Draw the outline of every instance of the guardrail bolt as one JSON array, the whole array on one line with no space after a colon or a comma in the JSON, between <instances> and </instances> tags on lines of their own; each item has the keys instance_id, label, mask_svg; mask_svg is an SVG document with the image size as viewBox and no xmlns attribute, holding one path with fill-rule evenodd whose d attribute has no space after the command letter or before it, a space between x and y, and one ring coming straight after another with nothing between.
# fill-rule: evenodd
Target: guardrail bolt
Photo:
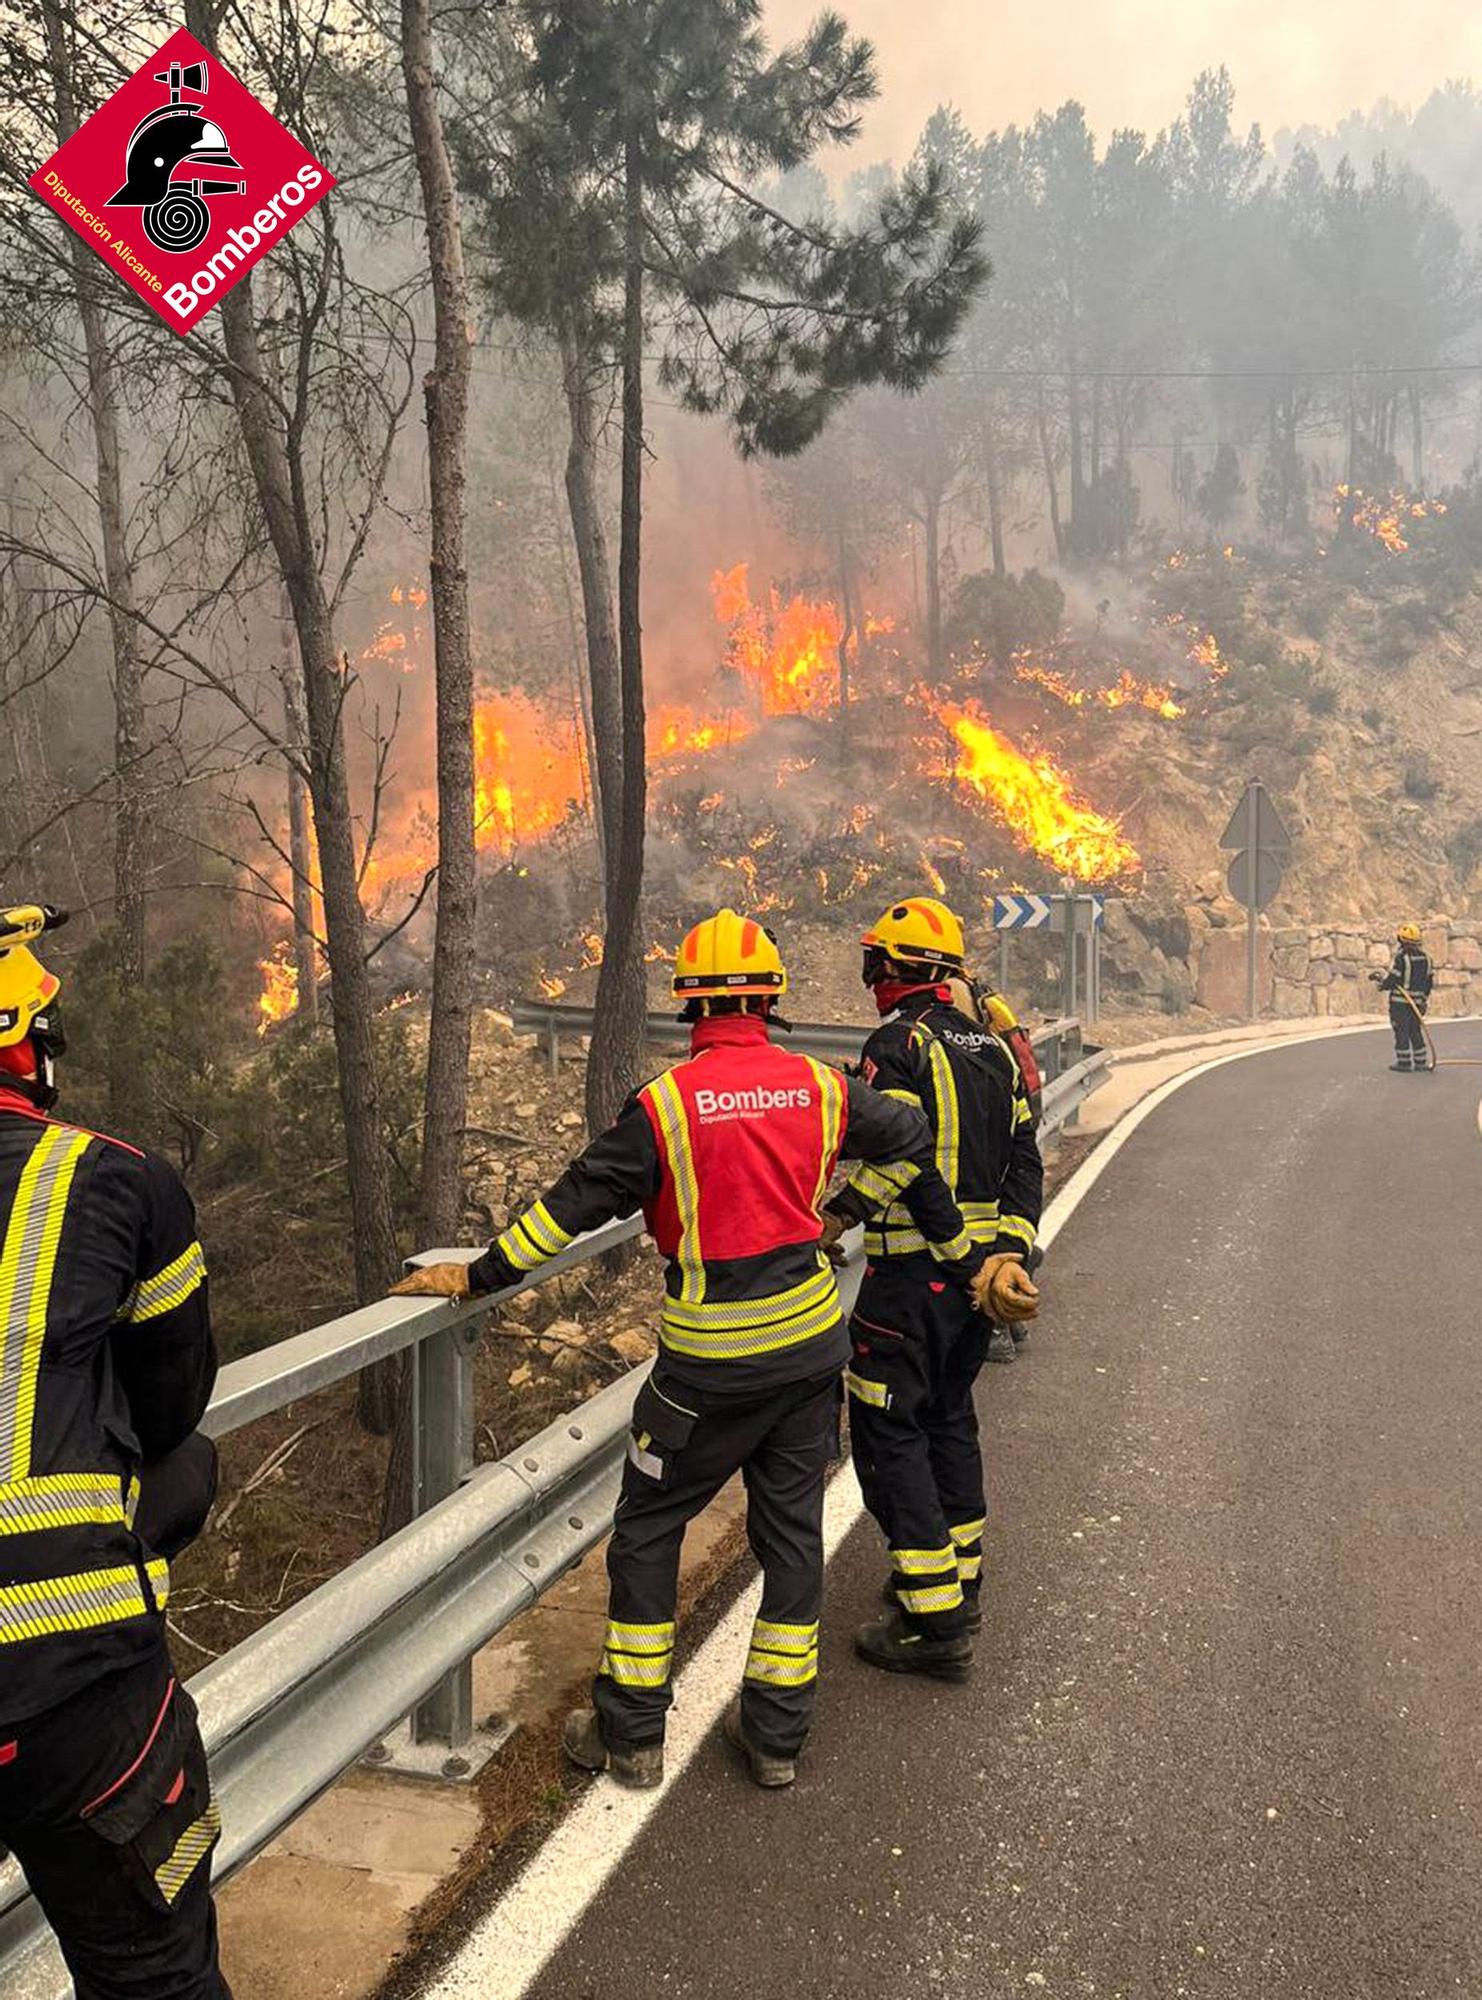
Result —
<instances>
[{"instance_id":1,"label":"guardrail bolt","mask_svg":"<svg viewBox=\"0 0 1482 2000\"><path fill-rule=\"evenodd\" d=\"M451 1779L467 1776L471 1768L468 1759L455 1755L444 1760L441 1768L443 1777Z\"/></svg>"},{"instance_id":2,"label":"guardrail bolt","mask_svg":"<svg viewBox=\"0 0 1482 2000\"><path fill-rule=\"evenodd\" d=\"M371 1745L364 1753L365 1761L369 1763L382 1763L389 1759L390 1753L387 1745L383 1742L378 1742Z\"/></svg>"},{"instance_id":3,"label":"guardrail bolt","mask_svg":"<svg viewBox=\"0 0 1482 2000\"><path fill-rule=\"evenodd\" d=\"M569 1517L568 1525L572 1530L581 1531L584 1527L584 1522L582 1517L576 1516Z\"/></svg>"},{"instance_id":4,"label":"guardrail bolt","mask_svg":"<svg viewBox=\"0 0 1482 2000\"><path fill-rule=\"evenodd\" d=\"M584 1436L583 1430L577 1426L571 1426L568 1433L571 1438L578 1441L582 1440Z\"/></svg>"},{"instance_id":5,"label":"guardrail bolt","mask_svg":"<svg viewBox=\"0 0 1482 2000\"><path fill-rule=\"evenodd\" d=\"M539 1461L532 1457L527 1457L523 1462L524 1468L528 1471L535 1472L539 1470Z\"/></svg>"},{"instance_id":6,"label":"guardrail bolt","mask_svg":"<svg viewBox=\"0 0 1482 2000\"><path fill-rule=\"evenodd\" d=\"M533 1553L527 1553L524 1558L525 1565L532 1568L539 1568L539 1557Z\"/></svg>"}]
</instances>

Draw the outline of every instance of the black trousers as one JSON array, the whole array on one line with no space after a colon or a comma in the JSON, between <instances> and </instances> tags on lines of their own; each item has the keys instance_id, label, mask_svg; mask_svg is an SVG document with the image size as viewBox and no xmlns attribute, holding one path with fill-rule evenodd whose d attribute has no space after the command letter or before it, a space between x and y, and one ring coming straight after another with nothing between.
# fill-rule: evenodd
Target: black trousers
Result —
<instances>
[{"instance_id":1,"label":"black trousers","mask_svg":"<svg viewBox=\"0 0 1482 2000\"><path fill-rule=\"evenodd\" d=\"M974 1388L986 1356L991 1328L963 1291L944 1281L930 1256L883 1260L866 1270L850 1326L854 1355L847 1375L853 1457L864 1500L890 1545L894 1591L909 1625L936 1638L963 1632L981 1586L986 1501Z\"/></svg>"},{"instance_id":2,"label":"black trousers","mask_svg":"<svg viewBox=\"0 0 1482 2000\"><path fill-rule=\"evenodd\" d=\"M1390 1020L1395 1039L1396 1059L1402 1066L1422 1069L1428 1067L1429 1057L1421 1021L1412 1005L1403 999L1394 998L1390 1004ZM1425 1002L1421 1001L1417 1003L1424 1010Z\"/></svg>"},{"instance_id":3,"label":"black trousers","mask_svg":"<svg viewBox=\"0 0 1482 2000\"><path fill-rule=\"evenodd\" d=\"M609 1748L636 1748L662 1742L670 1705L679 1561L685 1529L739 1469L746 1483L748 1540L763 1570L762 1598L741 1683L743 1717L749 1738L774 1755L794 1757L806 1740L814 1706L823 1579L822 1514L826 1471L838 1451L839 1379L837 1370L757 1396L701 1392L668 1378L662 1356L638 1400L607 1564L610 1582L609 1619L603 1657L592 1694Z\"/></svg>"},{"instance_id":4,"label":"black trousers","mask_svg":"<svg viewBox=\"0 0 1482 2000\"><path fill-rule=\"evenodd\" d=\"M16 1725L0 1724L0 1842L13 1853L58 1940L79 2000L232 2000L219 1968L209 1858L220 1834L193 1702L175 1680L162 1644L157 1659L99 1681L59 1708Z\"/></svg>"}]
</instances>

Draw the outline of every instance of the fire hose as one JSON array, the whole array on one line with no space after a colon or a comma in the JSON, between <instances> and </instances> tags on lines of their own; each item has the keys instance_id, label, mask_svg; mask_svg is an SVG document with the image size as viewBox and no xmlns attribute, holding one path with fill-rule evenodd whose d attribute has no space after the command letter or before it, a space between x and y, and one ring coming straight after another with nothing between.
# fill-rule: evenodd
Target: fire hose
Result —
<instances>
[{"instance_id":1,"label":"fire hose","mask_svg":"<svg viewBox=\"0 0 1482 2000\"><path fill-rule=\"evenodd\" d=\"M1404 1000L1418 1020L1429 1055L1428 1070L1434 1071L1441 1067L1482 1067L1482 1057L1456 1057L1440 1058L1428 1025L1426 1015L1413 996L1404 988L1390 989L1392 998L1396 995Z\"/></svg>"}]
</instances>

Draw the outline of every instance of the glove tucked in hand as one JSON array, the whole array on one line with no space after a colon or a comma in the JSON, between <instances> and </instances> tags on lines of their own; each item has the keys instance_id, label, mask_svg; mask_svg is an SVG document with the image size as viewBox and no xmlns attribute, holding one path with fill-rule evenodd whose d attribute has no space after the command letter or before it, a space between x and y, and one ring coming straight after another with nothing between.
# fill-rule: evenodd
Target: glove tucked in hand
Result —
<instances>
[{"instance_id":1,"label":"glove tucked in hand","mask_svg":"<svg viewBox=\"0 0 1482 2000\"><path fill-rule=\"evenodd\" d=\"M831 1212L825 1212L822 1217L822 1231L819 1241L819 1247L835 1266L841 1265L846 1261L845 1254L840 1247L842 1238L848 1226L843 1218Z\"/></svg>"},{"instance_id":2,"label":"glove tucked in hand","mask_svg":"<svg viewBox=\"0 0 1482 2000\"><path fill-rule=\"evenodd\" d=\"M472 1295L468 1265L461 1263L447 1262L418 1268L390 1288L390 1295L398 1297L438 1297L453 1301L465 1300Z\"/></svg>"},{"instance_id":3,"label":"glove tucked in hand","mask_svg":"<svg viewBox=\"0 0 1482 2000\"><path fill-rule=\"evenodd\" d=\"M1000 1255L987 1260L971 1284L975 1306L996 1324L1009 1325L1030 1321L1038 1315L1040 1295L1017 1256Z\"/></svg>"}]
</instances>

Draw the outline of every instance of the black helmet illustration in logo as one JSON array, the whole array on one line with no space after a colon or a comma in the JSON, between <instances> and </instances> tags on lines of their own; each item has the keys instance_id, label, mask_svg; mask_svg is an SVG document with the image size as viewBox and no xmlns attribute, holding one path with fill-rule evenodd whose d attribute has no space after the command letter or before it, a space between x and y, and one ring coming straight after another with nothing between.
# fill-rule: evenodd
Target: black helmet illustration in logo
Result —
<instances>
[{"instance_id":1,"label":"black helmet illustration in logo","mask_svg":"<svg viewBox=\"0 0 1482 2000\"><path fill-rule=\"evenodd\" d=\"M135 129L126 151L127 182L105 205L141 207L143 228L150 241L163 252L182 253L194 249L207 235L211 224L206 197L245 191L245 180L202 179L199 169L245 171L233 156L221 128L203 115L202 105L182 102L182 90L206 95L208 65L172 63L167 72L156 73L155 80L169 85L170 100L147 115ZM178 168L190 170L175 179Z\"/></svg>"}]
</instances>

